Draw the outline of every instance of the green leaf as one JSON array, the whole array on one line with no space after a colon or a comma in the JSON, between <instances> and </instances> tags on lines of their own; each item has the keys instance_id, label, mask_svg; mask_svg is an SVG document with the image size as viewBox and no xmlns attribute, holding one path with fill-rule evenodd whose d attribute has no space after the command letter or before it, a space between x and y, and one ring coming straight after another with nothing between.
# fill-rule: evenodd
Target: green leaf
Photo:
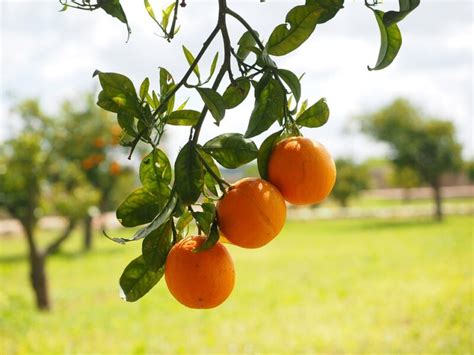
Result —
<instances>
[{"instance_id":1,"label":"green leaf","mask_svg":"<svg viewBox=\"0 0 474 355\"><path fill-rule=\"evenodd\" d=\"M324 97L316 103L304 111L299 117L296 121L296 123L303 126L312 128L319 127L323 125L328 121L329 115L329 108Z\"/></svg>"},{"instance_id":2,"label":"green leaf","mask_svg":"<svg viewBox=\"0 0 474 355\"><path fill-rule=\"evenodd\" d=\"M204 145L204 150L210 154L223 166L230 169L234 169L257 158L258 149L252 140L244 138L243 135L236 133L226 133L213 138Z\"/></svg>"},{"instance_id":3,"label":"green leaf","mask_svg":"<svg viewBox=\"0 0 474 355\"><path fill-rule=\"evenodd\" d=\"M248 94L250 90L250 80L245 77L240 77L228 86L223 95L224 100L226 109L231 109L239 105L244 101Z\"/></svg>"},{"instance_id":4,"label":"green leaf","mask_svg":"<svg viewBox=\"0 0 474 355\"><path fill-rule=\"evenodd\" d=\"M318 23L319 24L325 23L326 22L335 16L339 10L343 8L343 6L344 0L306 0L306 5L316 5L323 8L323 12L319 18Z\"/></svg>"},{"instance_id":5,"label":"green leaf","mask_svg":"<svg viewBox=\"0 0 474 355\"><path fill-rule=\"evenodd\" d=\"M297 114L296 116L298 119L307 108L308 104L308 100L304 100L300 108L300 109Z\"/></svg>"},{"instance_id":6,"label":"green leaf","mask_svg":"<svg viewBox=\"0 0 474 355\"><path fill-rule=\"evenodd\" d=\"M153 89L152 93L152 97L154 104L155 108L158 108L159 104L160 106L160 101L155 91Z\"/></svg>"},{"instance_id":7,"label":"green leaf","mask_svg":"<svg viewBox=\"0 0 474 355\"><path fill-rule=\"evenodd\" d=\"M270 70L266 71L265 71L260 79L257 83L254 88L255 90L255 98L258 98L261 94L262 91L268 86L270 81L273 77L273 72Z\"/></svg>"},{"instance_id":8,"label":"green leaf","mask_svg":"<svg viewBox=\"0 0 474 355\"><path fill-rule=\"evenodd\" d=\"M150 224L134 233L131 238L112 238L108 236L104 233L109 239L113 241L118 243L123 244L130 242L139 240L144 238L153 232L170 219L177 205L178 201L178 197L176 191L172 190L168 200L167 201L165 206L153 220Z\"/></svg>"},{"instance_id":9,"label":"green leaf","mask_svg":"<svg viewBox=\"0 0 474 355\"><path fill-rule=\"evenodd\" d=\"M120 286L127 302L132 302L136 301L142 297L160 281L164 273L164 268L162 268L157 271L151 271L147 266L143 257L144 256L139 256L127 265L120 278Z\"/></svg>"},{"instance_id":10,"label":"green leaf","mask_svg":"<svg viewBox=\"0 0 474 355\"><path fill-rule=\"evenodd\" d=\"M166 121L167 124L175 125L188 126L194 126L198 121L201 114L200 112L193 110L179 110L171 113L168 117Z\"/></svg>"},{"instance_id":11,"label":"green leaf","mask_svg":"<svg viewBox=\"0 0 474 355\"><path fill-rule=\"evenodd\" d=\"M284 99L285 95L279 83L275 79L271 79L268 84L260 93L256 100L254 108L252 112L246 132L244 137L251 138L267 130L276 120L280 120L283 116L284 110Z\"/></svg>"},{"instance_id":12,"label":"green leaf","mask_svg":"<svg viewBox=\"0 0 474 355\"><path fill-rule=\"evenodd\" d=\"M152 7L148 0L144 0L144 4L147 11L150 17L156 22L158 22L156 18L156 16Z\"/></svg>"},{"instance_id":13,"label":"green leaf","mask_svg":"<svg viewBox=\"0 0 474 355\"><path fill-rule=\"evenodd\" d=\"M262 179L267 179L268 177L267 173L269 160L274 147L278 141L282 139L281 134L282 136L282 129L272 134L264 140L258 152L257 162L258 166L259 173Z\"/></svg>"},{"instance_id":14,"label":"green leaf","mask_svg":"<svg viewBox=\"0 0 474 355\"><path fill-rule=\"evenodd\" d=\"M139 104L137 95L132 81L127 77L121 74L115 73L106 73L97 71L93 74L99 76L99 80L103 90L100 92L97 104L105 110L117 113L121 111L124 111L136 117L140 117Z\"/></svg>"},{"instance_id":15,"label":"green leaf","mask_svg":"<svg viewBox=\"0 0 474 355\"><path fill-rule=\"evenodd\" d=\"M301 97L301 86L299 78L292 72L288 70L282 69L278 69L278 74L283 81L287 84L291 91L297 103L298 103Z\"/></svg>"},{"instance_id":16,"label":"green leaf","mask_svg":"<svg viewBox=\"0 0 474 355\"><path fill-rule=\"evenodd\" d=\"M177 111L183 110L186 106L189 100L189 96L177 109Z\"/></svg>"},{"instance_id":17,"label":"green leaf","mask_svg":"<svg viewBox=\"0 0 474 355\"><path fill-rule=\"evenodd\" d=\"M196 222L199 227L204 233L204 234L208 235L210 231L211 225L215 217L216 216L211 213L207 212L203 212L197 211L199 212L193 212L193 216L196 221Z\"/></svg>"},{"instance_id":18,"label":"green leaf","mask_svg":"<svg viewBox=\"0 0 474 355\"><path fill-rule=\"evenodd\" d=\"M419 6L421 0L399 0L400 11L390 11L386 12L383 16L383 21L386 26L389 26L395 23L397 23L404 19L409 13Z\"/></svg>"},{"instance_id":19,"label":"green leaf","mask_svg":"<svg viewBox=\"0 0 474 355\"><path fill-rule=\"evenodd\" d=\"M160 93L163 98L169 91L170 91L173 86L174 88L174 80L172 76L169 72L169 71L162 67L161 66L159 71L160 81Z\"/></svg>"},{"instance_id":20,"label":"green leaf","mask_svg":"<svg viewBox=\"0 0 474 355\"><path fill-rule=\"evenodd\" d=\"M394 23L388 26L383 22L384 13L379 10L373 10L375 16L378 24L381 36L381 43L380 47L379 54L376 65L372 68L368 67L369 70L379 70L384 68L390 65L393 61L398 53L402 43L401 33L396 23Z\"/></svg>"},{"instance_id":21,"label":"green leaf","mask_svg":"<svg viewBox=\"0 0 474 355\"><path fill-rule=\"evenodd\" d=\"M202 163L198 155L195 145L191 140L181 149L175 163L175 187L177 192L183 203L188 205L196 202L200 195L204 184L204 173Z\"/></svg>"},{"instance_id":22,"label":"green leaf","mask_svg":"<svg viewBox=\"0 0 474 355\"><path fill-rule=\"evenodd\" d=\"M166 200L157 198L159 197L145 188L140 188L133 191L118 207L116 213L116 217L123 226L128 227L132 227L150 222L157 215L164 205Z\"/></svg>"},{"instance_id":23,"label":"green leaf","mask_svg":"<svg viewBox=\"0 0 474 355\"><path fill-rule=\"evenodd\" d=\"M120 0L98 0L97 5L101 8L108 14L116 18L125 24L127 28L128 36L130 36L131 32L130 26L129 26L126 15L120 3Z\"/></svg>"},{"instance_id":24,"label":"green leaf","mask_svg":"<svg viewBox=\"0 0 474 355\"><path fill-rule=\"evenodd\" d=\"M122 244L127 242L139 240L144 238L157 229L162 225L168 221L172 215L178 201L178 197L175 191L172 191L170 196L165 206L157 216L153 220L149 225L141 229L134 234L131 239L119 238L113 238L113 240Z\"/></svg>"},{"instance_id":25,"label":"green leaf","mask_svg":"<svg viewBox=\"0 0 474 355\"><path fill-rule=\"evenodd\" d=\"M295 7L289 11L286 17L286 23L277 26L271 34L267 44L268 53L272 55L281 56L289 53L297 48L309 38L316 26L320 17L324 13L324 9L320 6L312 5L302 5Z\"/></svg>"},{"instance_id":26,"label":"green leaf","mask_svg":"<svg viewBox=\"0 0 474 355\"><path fill-rule=\"evenodd\" d=\"M195 58L191 52L183 45L182 48L187 61L190 66L192 65L195 60ZM200 74L198 65L196 64L193 69L193 71L200 80Z\"/></svg>"},{"instance_id":27,"label":"green leaf","mask_svg":"<svg viewBox=\"0 0 474 355\"><path fill-rule=\"evenodd\" d=\"M185 210L181 216L179 218L176 224L176 228L178 233L181 235L184 230L189 224L193 219L193 217L190 211L189 210Z\"/></svg>"},{"instance_id":28,"label":"green leaf","mask_svg":"<svg viewBox=\"0 0 474 355\"><path fill-rule=\"evenodd\" d=\"M198 146L198 152L201 158L217 177L221 178L221 174L211 155L204 151L204 149L200 146ZM204 169L205 173L204 174L204 185L216 196L218 196L218 192L216 188L217 181L215 179L209 172L207 169Z\"/></svg>"},{"instance_id":29,"label":"green leaf","mask_svg":"<svg viewBox=\"0 0 474 355\"><path fill-rule=\"evenodd\" d=\"M146 264L147 268L152 271L157 271L164 266L168 254L171 248L172 244L172 236L171 221L169 221L157 229L144 238L142 245L142 254Z\"/></svg>"},{"instance_id":30,"label":"green leaf","mask_svg":"<svg viewBox=\"0 0 474 355\"><path fill-rule=\"evenodd\" d=\"M214 203L206 202L204 204L203 202L201 206L203 210L203 211L211 214L214 215L216 214L216 207Z\"/></svg>"},{"instance_id":31,"label":"green leaf","mask_svg":"<svg viewBox=\"0 0 474 355\"><path fill-rule=\"evenodd\" d=\"M148 93L148 92L150 85L149 78L145 78L140 87L140 97L143 101L145 99Z\"/></svg>"},{"instance_id":32,"label":"green leaf","mask_svg":"<svg viewBox=\"0 0 474 355\"><path fill-rule=\"evenodd\" d=\"M145 157L144 157L140 165L139 172L140 180L144 187L155 193L163 189L159 186L164 184L166 186L171 183L172 175L171 166L168 158L164 152L158 148L156 148Z\"/></svg>"},{"instance_id":33,"label":"green leaf","mask_svg":"<svg viewBox=\"0 0 474 355\"><path fill-rule=\"evenodd\" d=\"M125 112L122 111L117 113L117 121L119 125L127 135L134 137L137 135L135 124L135 121L134 117Z\"/></svg>"},{"instance_id":34,"label":"green leaf","mask_svg":"<svg viewBox=\"0 0 474 355\"><path fill-rule=\"evenodd\" d=\"M255 46L256 42L254 37L250 31L245 31L239 40L238 43L239 46L236 55L243 61L247 58L250 53L249 47L250 48L254 46ZM258 33L254 30L254 34L258 37Z\"/></svg>"},{"instance_id":35,"label":"green leaf","mask_svg":"<svg viewBox=\"0 0 474 355\"><path fill-rule=\"evenodd\" d=\"M217 65L219 54L219 52L216 52L216 53L213 60L210 68L210 72L208 80L209 81L212 77L215 71Z\"/></svg>"},{"instance_id":36,"label":"green leaf","mask_svg":"<svg viewBox=\"0 0 474 355\"><path fill-rule=\"evenodd\" d=\"M173 11L175 6L175 2L173 2L164 10L162 10L162 17L161 24L164 29L166 29L168 26L170 16Z\"/></svg>"},{"instance_id":37,"label":"green leaf","mask_svg":"<svg viewBox=\"0 0 474 355\"><path fill-rule=\"evenodd\" d=\"M211 248L218 242L220 237L218 229L217 221L214 221L211 226L209 234L204 243L202 243L196 250L195 248L195 252L199 252L210 249Z\"/></svg>"},{"instance_id":38,"label":"green leaf","mask_svg":"<svg viewBox=\"0 0 474 355\"><path fill-rule=\"evenodd\" d=\"M214 90L210 88L197 88L197 90L200 95L206 106L209 110L214 118L217 126L224 117L225 113L225 102L221 95Z\"/></svg>"}]
</instances>

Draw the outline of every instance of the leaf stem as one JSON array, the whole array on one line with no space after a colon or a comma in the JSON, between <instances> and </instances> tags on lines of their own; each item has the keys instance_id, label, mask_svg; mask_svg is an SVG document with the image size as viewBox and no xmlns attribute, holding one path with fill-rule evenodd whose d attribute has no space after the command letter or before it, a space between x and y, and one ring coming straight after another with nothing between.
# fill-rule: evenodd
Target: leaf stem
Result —
<instances>
[{"instance_id":1,"label":"leaf stem","mask_svg":"<svg viewBox=\"0 0 474 355\"><path fill-rule=\"evenodd\" d=\"M224 45L224 61L220 69L212 86L212 90L217 90L221 82L224 77L226 72L230 71L230 48L231 48L229 35L228 34L226 24L226 17L227 7L226 0L219 0L219 13L218 22L216 27L222 34L223 41ZM204 107L202 111L198 121L192 129L194 131L192 141L197 144L200 132L207 113L209 108Z\"/></svg>"},{"instance_id":2,"label":"leaf stem","mask_svg":"<svg viewBox=\"0 0 474 355\"><path fill-rule=\"evenodd\" d=\"M247 21L237 13L230 9L231 8L226 8L226 13L233 17L243 25L249 32L255 40L259 47L263 50L264 46L260 39L255 33L253 29Z\"/></svg>"}]
</instances>

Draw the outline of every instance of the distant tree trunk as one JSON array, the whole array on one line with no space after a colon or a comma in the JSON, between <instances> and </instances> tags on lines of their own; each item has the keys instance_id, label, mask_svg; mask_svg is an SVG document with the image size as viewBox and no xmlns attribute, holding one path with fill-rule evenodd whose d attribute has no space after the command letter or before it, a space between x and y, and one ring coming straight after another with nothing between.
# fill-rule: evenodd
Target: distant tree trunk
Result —
<instances>
[{"instance_id":1,"label":"distant tree trunk","mask_svg":"<svg viewBox=\"0 0 474 355\"><path fill-rule=\"evenodd\" d=\"M434 194L435 206L435 212L434 219L438 221L442 221L443 217L442 204L441 189L439 181L436 181L432 186Z\"/></svg>"},{"instance_id":2,"label":"distant tree trunk","mask_svg":"<svg viewBox=\"0 0 474 355\"><path fill-rule=\"evenodd\" d=\"M404 203L408 203L411 202L412 197L411 194L411 188L403 188L402 197L403 195L402 199Z\"/></svg>"},{"instance_id":3,"label":"distant tree trunk","mask_svg":"<svg viewBox=\"0 0 474 355\"><path fill-rule=\"evenodd\" d=\"M46 311L50 309L50 304L47 279L45 269L45 259L44 255L40 254L30 255L31 274L30 272L31 282L35 293L37 308L40 310L44 310Z\"/></svg>"},{"instance_id":4,"label":"distant tree trunk","mask_svg":"<svg viewBox=\"0 0 474 355\"><path fill-rule=\"evenodd\" d=\"M339 201L339 203L342 208L346 208L348 205L348 198L340 198Z\"/></svg>"},{"instance_id":5,"label":"distant tree trunk","mask_svg":"<svg viewBox=\"0 0 474 355\"><path fill-rule=\"evenodd\" d=\"M92 238L93 234L92 225L92 218L93 217L88 214L87 215L84 219L84 226L83 224L84 230L84 239L83 250L87 252L91 250L93 241Z\"/></svg>"},{"instance_id":6,"label":"distant tree trunk","mask_svg":"<svg viewBox=\"0 0 474 355\"><path fill-rule=\"evenodd\" d=\"M45 270L45 255L39 251L36 245L33 233L33 225L23 221L22 223L27 238L29 249L30 275L30 281L35 295L37 307L40 310L46 311L50 309L50 304L47 278Z\"/></svg>"}]
</instances>

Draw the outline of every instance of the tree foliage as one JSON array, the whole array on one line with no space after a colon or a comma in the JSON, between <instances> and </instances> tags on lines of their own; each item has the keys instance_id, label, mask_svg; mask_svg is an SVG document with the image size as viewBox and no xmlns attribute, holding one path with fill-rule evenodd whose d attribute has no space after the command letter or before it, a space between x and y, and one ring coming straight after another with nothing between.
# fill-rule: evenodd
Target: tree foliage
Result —
<instances>
[{"instance_id":1,"label":"tree foliage","mask_svg":"<svg viewBox=\"0 0 474 355\"><path fill-rule=\"evenodd\" d=\"M216 164L229 168L237 168L256 159L262 177L266 176L269 156L276 143L288 136L299 136L303 127L315 128L324 125L328 120L330 112L326 100L321 98L312 103L302 99L301 74L278 66L275 60L296 50L314 33L316 28L330 20L343 8L344 0L307 0L293 7L272 31L267 39L261 37L257 30L238 13L231 9L225 0L217 0L218 18L197 54L183 46L184 59L189 65L183 77L178 80L165 68L159 68L158 83L146 77L138 87L122 73L95 71L101 86L97 104L104 109L117 114L117 121L125 133L120 144L130 147L130 157L139 141L149 145L149 153L153 158L159 151L160 140L167 125L190 126L189 140L182 147L174 164L172 181L157 172L163 165L154 160L153 169L147 170L148 178L157 180L153 191L142 181L144 186L134 192L118 207L117 216L125 227L146 224L129 239L110 238L120 243L147 238L161 230L162 226L171 223L174 244L183 234L178 225L194 220L199 231L204 231L209 237L203 248L211 248L218 238L216 214L210 206L224 195L229 184L222 179ZM400 10L385 13L375 8L379 3L364 3L374 14L379 25L381 37L380 54L376 64L371 70L383 69L395 59L401 44L401 37L397 23L418 5L417 1L399 0ZM226 118L226 112L240 105L249 95L253 96L254 105L244 134L237 132L221 134L204 144L199 143L199 135L208 112L217 126ZM161 274L146 269L147 265L139 256L123 272L121 285L127 300L134 301L154 286ZM145 0L144 5L148 14L168 41L172 40L179 30L178 19L186 4L177 0L162 10L160 19L149 0ZM64 10L69 7L90 11L101 9L128 25L128 21L119 0L60 0ZM187 108L186 103L176 106L176 92L186 89L193 91L202 99L203 108ZM222 40L222 50L214 55L210 68L202 68L201 61L219 34ZM243 29L238 41L232 44L227 21L236 21ZM259 149L255 144L253 138L267 132L276 123L281 127L275 132L270 132ZM135 283L140 286L139 293L128 286ZM192 75L197 81L189 82ZM228 83L220 90L228 77ZM155 277L148 277L151 271Z\"/></svg>"},{"instance_id":2,"label":"tree foliage","mask_svg":"<svg viewBox=\"0 0 474 355\"><path fill-rule=\"evenodd\" d=\"M349 159L340 158L336 160L337 177L336 182L331 194L334 199L337 200L342 207L346 207L350 198L356 197L361 191L369 187L369 180L370 178L367 170L365 166L356 164L356 163Z\"/></svg>"},{"instance_id":3,"label":"tree foliage","mask_svg":"<svg viewBox=\"0 0 474 355\"><path fill-rule=\"evenodd\" d=\"M455 128L451 122L443 120L424 117L421 112L405 99L398 99L377 111L360 117L362 130L377 140L387 143L391 150L391 160L398 169L410 168L419 175L420 180L428 184L433 188L437 202L437 218L441 218L440 185L440 178L445 173L459 170L462 164L461 153L461 146L455 136Z\"/></svg>"}]
</instances>

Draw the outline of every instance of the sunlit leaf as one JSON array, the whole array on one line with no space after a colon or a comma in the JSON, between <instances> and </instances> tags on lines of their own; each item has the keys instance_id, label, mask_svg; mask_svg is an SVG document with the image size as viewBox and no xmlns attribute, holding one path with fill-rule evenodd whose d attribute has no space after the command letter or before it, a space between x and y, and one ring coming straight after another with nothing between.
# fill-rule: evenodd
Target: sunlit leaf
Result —
<instances>
[{"instance_id":1,"label":"sunlit leaf","mask_svg":"<svg viewBox=\"0 0 474 355\"><path fill-rule=\"evenodd\" d=\"M162 10L162 17L161 24L164 29L167 29L169 21L170 16L173 11L175 6L175 2L172 2L166 9Z\"/></svg>"},{"instance_id":2,"label":"sunlit leaf","mask_svg":"<svg viewBox=\"0 0 474 355\"><path fill-rule=\"evenodd\" d=\"M150 86L150 82L148 78L145 78L140 87L140 97L143 101L144 100L148 93L148 91Z\"/></svg>"},{"instance_id":3,"label":"sunlit leaf","mask_svg":"<svg viewBox=\"0 0 474 355\"><path fill-rule=\"evenodd\" d=\"M116 113L123 111L128 113L136 117L140 117L139 104L135 88L131 80L127 77L121 74L115 73L108 73L97 71L95 71L94 75L98 75L101 86L103 90L100 92L97 104L104 109Z\"/></svg>"},{"instance_id":4,"label":"sunlit leaf","mask_svg":"<svg viewBox=\"0 0 474 355\"><path fill-rule=\"evenodd\" d=\"M144 157L140 165L139 172L140 180L144 187L153 192L162 190L159 185L170 185L172 177L171 166L168 158L164 152L158 148L155 148L154 150Z\"/></svg>"},{"instance_id":5,"label":"sunlit leaf","mask_svg":"<svg viewBox=\"0 0 474 355\"><path fill-rule=\"evenodd\" d=\"M178 110L173 112L168 116L168 117L166 121L167 124L183 126L191 126L195 125L198 121L200 117L201 113L197 111L193 110Z\"/></svg>"},{"instance_id":6,"label":"sunlit leaf","mask_svg":"<svg viewBox=\"0 0 474 355\"><path fill-rule=\"evenodd\" d=\"M216 53L213 59L210 69L209 79L208 80L212 77L215 71L217 64L219 56L219 52L216 52Z\"/></svg>"},{"instance_id":7,"label":"sunlit leaf","mask_svg":"<svg viewBox=\"0 0 474 355\"><path fill-rule=\"evenodd\" d=\"M194 63L195 59L195 58L191 52L183 45L182 47L185 57L187 61L190 66ZM199 79L200 77L199 67L198 64L196 64L193 69L193 71Z\"/></svg>"},{"instance_id":8,"label":"sunlit leaf","mask_svg":"<svg viewBox=\"0 0 474 355\"><path fill-rule=\"evenodd\" d=\"M295 7L288 12L285 23L277 26L271 34L267 44L268 54L281 56L289 53L297 48L309 38L316 26L319 18L324 11L322 7L313 5L302 5Z\"/></svg>"},{"instance_id":9,"label":"sunlit leaf","mask_svg":"<svg viewBox=\"0 0 474 355\"><path fill-rule=\"evenodd\" d=\"M329 108L324 97L316 103L304 111L299 117L296 121L296 123L306 127L310 127L312 128L319 127L323 125L328 121L329 115Z\"/></svg>"}]
</instances>

